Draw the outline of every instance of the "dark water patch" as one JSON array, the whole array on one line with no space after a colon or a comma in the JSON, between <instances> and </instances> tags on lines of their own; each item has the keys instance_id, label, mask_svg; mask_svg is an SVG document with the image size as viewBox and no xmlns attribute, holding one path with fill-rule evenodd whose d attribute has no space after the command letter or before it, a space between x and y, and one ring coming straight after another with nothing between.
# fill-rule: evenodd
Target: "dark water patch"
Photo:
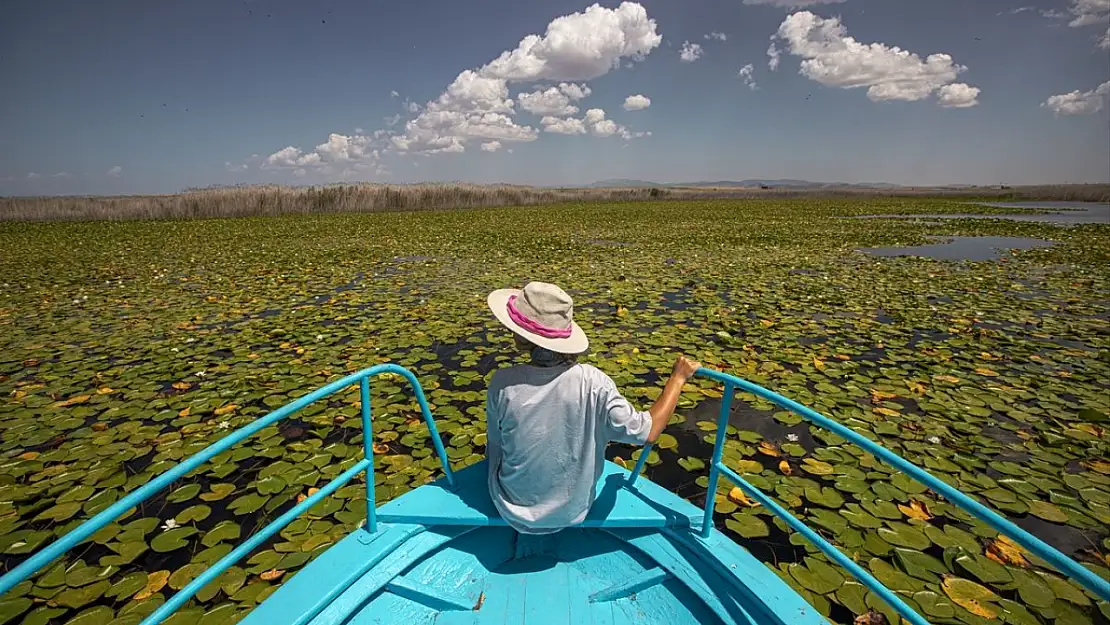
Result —
<instances>
[{"instance_id":1,"label":"dark water patch","mask_svg":"<svg viewBox=\"0 0 1110 625\"><path fill-rule=\"evenodd\" d=\"M810 452L818 446L806 422L788 426L775 419L772 415L777 411L767 411L755 409L741 399L735 399L730 408L728 424L738 429L756 432L769 441L777 443L795 442ZM687 418L685 422L675 429L681 429L697 432L700 437L707 434L711 436L716 432L703 432L695 427L698 421L717 422L721 406L722 399L709 399L699 403L695 408L681 411Z\"/></svg>"},{"instance_id":2,"label":"dark water patch","mask_svg":"<svg viewBox=\"0 0 1110 625\"><path fill-rule=\"evenodd\" d=\"M1043 540L1051 546L1067 555L1074 557L1080 551L1099 548L1099 541L1102 533L1050 522L1031 515L1027 515L1020 517L1011 517L1012 521L1021 528Z\"/></svg>"},{"instance_id":3,"label":"dark water patch","mask_svg":"<svg viewBox=\"0 0 1110 625\"><path fill-rule=\"evenodd\" d=\"M848 217L848 219L893 219L910 220L923 225L930 225L919 220L984 219L993 219L1018 222L1028 222L1064 226L1087 224L1110 224L1110 203L1074 202L1015 202L1013 203L976 203L980 206L1044 212L1037 212L1002 214L980 214L968 213L893 215L895 214L876 214Z\"/></svg>"},{"instance_id":4,"label":"dark water patch","mask_svg":"<svg viewBox=\"0 0 1110 625\"><path fill-rule=\"evenodd\" d=\"M889 247L863 248L859 250L874 256L885 257L911 256L928 258L936 260L965 261L978 261L997 260L1003 257L1008 250L1024 250L1045 248L1054 245L1052 242L1028 237L1010 237L994 236L966 237L957 236L953 237L928 237L946 241L942 243L905 247Z\"/></svg>"}]
</instances>

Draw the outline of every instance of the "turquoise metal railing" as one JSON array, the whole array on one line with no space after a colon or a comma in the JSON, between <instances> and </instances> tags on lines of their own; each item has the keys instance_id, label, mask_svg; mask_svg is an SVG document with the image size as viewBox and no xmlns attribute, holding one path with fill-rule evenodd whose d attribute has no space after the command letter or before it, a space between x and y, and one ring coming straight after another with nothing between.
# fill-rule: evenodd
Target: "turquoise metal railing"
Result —
<instances>
[{"instance_id":1,"label":"turquoise metal railing","mask_svg":"<svg viewBox=\"0 0 1110 625\"><path fill-rule=\"evenodd\" d=\"M741 389L801 416L808 421L854 443L873 455L903 472L989 525L1078 582L1104 600L1110 601L1110 583L1085 567L952 486L851 429L800 404L754 383L719 371L702 368L696 374L725 384L719 415L704 512L701 536L708 537L712 530L718 480L722 474L752 498L801 534L832 560L843 567L866 587L880 597L913 625L931 624L867 571L757 488L722 463L724 441L735 390ZM628 481L630 487L642 471L651 448L650 444L644 447Z\"/></svg>"},{"instance_id":2,"label":"turquoise metal railing","mask_svg":"<svg viewBox=\"0 0 1110 625\"><path fill-rule=\"evenodd\" d=\"M105 526L181 477L255 433L295 413L313 402L359 383L364 457L322 488L271 522L214 564L168 599L165 603L143 620L139 625L156 625L170 616L197 592L267 539L282 529L314 505L337 490L360 472L366 471L367 493L367 514L366 531L373 533L377 530L375 505L370 392L369 378L384 373L399 374L407 380L416 397L449 486L454 486L455 478L421 386L415 376L406 369L394 364L379 364L347 376L309 393L226 436L135 490L23 562L0 578L0 597Z\"/></svg>"}]
</instances>

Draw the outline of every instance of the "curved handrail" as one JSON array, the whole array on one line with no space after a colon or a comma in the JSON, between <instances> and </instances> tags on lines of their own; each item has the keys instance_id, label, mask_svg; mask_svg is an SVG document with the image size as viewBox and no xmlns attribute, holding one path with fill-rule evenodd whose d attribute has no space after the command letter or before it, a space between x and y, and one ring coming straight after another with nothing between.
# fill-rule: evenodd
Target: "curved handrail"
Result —
<instances>
[{"instance_id":1,"label":"curved handrail","mask_svg":"<svg viewBox=\"0 0 1110 625\"><path fill-rule=\"evenodd\" d=\"M711 369L701 368L696 374L723 383L725 387L718 424L702 529L704 535L711 531L718 477L721 472L750 496L801 533L831 558L847 569L870 589L878 594L910 622L925 625L929 624L895 595L831 544L721 462L724 434L727 429L730 406L736 389L741 389L797 414L812 423L842 437L896 468L976 517L1077 581L1104 600L1110 601L1110 583L1072 559L959 490L851 429L807 407L756 384L735 376ZM643 449L629 480L630 485L640 473L650 450L649 445ZM867 582L872 580L878 589Z\"/></svg>"},{"instance_id":2,"label":"curved handrail","mask_svg":"<svg viewBox=\"0 0 1110 625\"><path fill-rule=\"evenodd\" d=\"M454 486L455 478L422 388L413 373L398 365L390 363L376 365L334 381L275 410L219 440L153 479L89 519L0 577L0 597L16 586L125 513L212 458L261 430L293 414L314 402L359 382L363 436L364 458L319 490L270 523L213 565L174 595L143 621L141 625L155 625L168 617L204 586L268 538L362 471L367 471L367 532L376 532L374 497L373 461L369 382L369 378L384 373L399 374L408 381L415 394L449 485Z\"/></svg>"}]
</instances>

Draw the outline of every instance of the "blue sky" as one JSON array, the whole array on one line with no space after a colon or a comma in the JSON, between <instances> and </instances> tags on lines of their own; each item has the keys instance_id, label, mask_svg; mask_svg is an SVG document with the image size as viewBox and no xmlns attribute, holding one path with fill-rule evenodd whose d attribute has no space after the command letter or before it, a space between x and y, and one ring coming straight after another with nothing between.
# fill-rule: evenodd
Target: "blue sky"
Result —
<instances>
[{"instance_id":1,"label":"blue sky","mask_svg":"<svg viewBox=\"0 0 1110 625\"><path fill-rule=\"evenodd\" d=\"M162 193L211 184L453 180L571 185L614 177L667 181L789 177L831 181L883 181L908 184L1110 182L1110 42L1110 0L843 0L642 0L637 4L492 0L382 3L332 0L193 0L189 2L14 0L0 5L0 195ZM768 50L773 36L779 65L772 72Z\"/></svg>"}]
</instances>

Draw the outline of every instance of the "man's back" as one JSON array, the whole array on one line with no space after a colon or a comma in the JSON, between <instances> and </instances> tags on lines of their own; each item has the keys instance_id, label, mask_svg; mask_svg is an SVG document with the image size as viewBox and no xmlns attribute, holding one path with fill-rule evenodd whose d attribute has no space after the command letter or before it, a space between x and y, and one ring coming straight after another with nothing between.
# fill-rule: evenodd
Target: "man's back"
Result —
<instances>
[{"instance_id":1,"label":"man's back","mask_svg":"<svg viewBox=\"0 0 1110 625\"><path fill-rule=\"evenodd\" d=\"M487 401L489 488L493 502L509 525L524 533L548 533L583 521L594 499L596 482L602 471L606 444L612 440L636 444L645 443L652 425L651 414L635 410L620 394L611 378L593 366L584 364L559 364L552 366L520 365L497 371L491 380Z\"/></svg>"}]
</instances>

